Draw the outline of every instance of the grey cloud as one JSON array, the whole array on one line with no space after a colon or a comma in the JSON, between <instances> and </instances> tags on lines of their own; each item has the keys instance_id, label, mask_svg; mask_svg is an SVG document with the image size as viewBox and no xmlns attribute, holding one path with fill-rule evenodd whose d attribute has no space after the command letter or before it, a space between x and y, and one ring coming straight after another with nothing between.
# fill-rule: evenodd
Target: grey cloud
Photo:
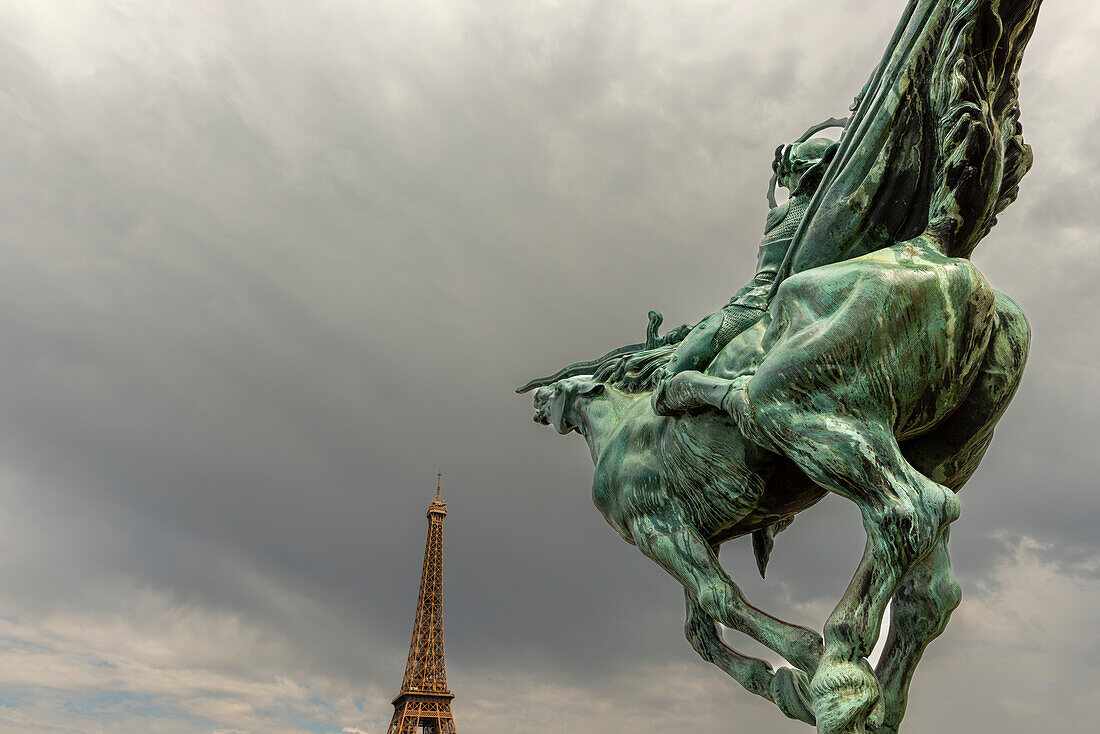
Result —
<instances>
[{"instance_id":1,"label":"grey cloud","mask_svg":"<svg viewBox=\"0 0 1100 734\"><path fill-rule=\"evenodd\" d=\"M782 3L333 3L311 8L254 3L27 6L0 10L0 252L0 346L6 377L0 385L0 616L20 620L9 638L40 639L58 618L97 627L116 614L130 633L171 650L172 665L264 687L280 675L298 686L324 680L332 726L377 731L400 681L434 472L445 472L448 646L457 711L490 732L531 720L538 731L604 731L615 707L641 707L654 733L687 716L736 731L786 724L697 660L681 636L682 598L674 583L604 526L588 499L591 471L585 446L535 427L515 384L642 336L647 309L660 307L673 325L707 314L748 276L761 226L772 150L813 122L844 111L880 53L901 3ZM1023 564L1060 589L1070 612L1049 624L1077 625L1096 590L1086 571L1097 556L1097 357L1096 153L1087 143L1095 126L1098 12L1084 2L1047 3L1024 68L1022 112L1037 166L976 259L990 280L1028 310L1036 335L1028 377L981 471L963 495L964 515L953 532L954 560L974 603L933 655L913 702L914 727L950 715L1008 732L1028 730L1029 719L996 703L1033 677L1012 677L1007 638L980 634L1013 604L1034 601L1028 586L1007 584L1004 569ZM731 543L722 558L756 604L809 623L843 590L863 544L858 519L842 501L827 501L779 537L768 582L758 580L746 544ZM1051 706L1081 695L1100 664L1095 646L1074 650L1047 640L1043 611L1030 609L1035 656L1064 692ZM247 633L233 666L213 655L185 657L209 619L236 619ZM300 727L279 713L249 719L278 698L238 699L247 716L204 708L210 727ZM970 681L974 707L932 695L964 680L944 674L964 657L1001 666L995 679ZM82 725L56 713L67 694L59 688L0 729ZM190 637L163 633L132 616L136 608L156 621L191 614ZM207 724L183 718L162 730L202 730ZM1081 723L1066 703L1063 730ZM514 697L502 695L502 681L519 681Z\"/></svg>"}]
</instances>

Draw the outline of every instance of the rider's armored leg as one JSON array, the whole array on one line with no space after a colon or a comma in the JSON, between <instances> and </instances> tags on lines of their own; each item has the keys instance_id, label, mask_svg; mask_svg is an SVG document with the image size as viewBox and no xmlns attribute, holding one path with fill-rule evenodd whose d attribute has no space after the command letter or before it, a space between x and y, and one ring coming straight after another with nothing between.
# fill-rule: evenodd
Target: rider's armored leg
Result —
<instances>
[{"instance_id":1,"label":"rider's armored leg","mask_svg":"<svg viewBox=\"0 0 1100 734\"><path fill-rule=\"evenodd\" d=\"M758 321L764 313L762 309L736 304L731 304L700 322L681 343L665 368L667 374L671 376L687 370L703 370L732 339Z\"/></svg>"}]
</instances>

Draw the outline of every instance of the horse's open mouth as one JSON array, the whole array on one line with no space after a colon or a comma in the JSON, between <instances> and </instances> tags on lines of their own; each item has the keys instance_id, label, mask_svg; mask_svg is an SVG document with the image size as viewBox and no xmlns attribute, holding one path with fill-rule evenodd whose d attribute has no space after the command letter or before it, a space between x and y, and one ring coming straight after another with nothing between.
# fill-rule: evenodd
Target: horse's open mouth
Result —
<instances>
[{"instance_id":1,"label":"horse's open mouth","mask_svg":"<svg viewBox=\"0 0 1100 734\"><path fill-rule=\"evenodd\" d=\"M536 390L533 401L535 412L533 419L535 422L544 425L549 425L549 409L550 395L546 387Z\"/></svg>"}]
</instances>

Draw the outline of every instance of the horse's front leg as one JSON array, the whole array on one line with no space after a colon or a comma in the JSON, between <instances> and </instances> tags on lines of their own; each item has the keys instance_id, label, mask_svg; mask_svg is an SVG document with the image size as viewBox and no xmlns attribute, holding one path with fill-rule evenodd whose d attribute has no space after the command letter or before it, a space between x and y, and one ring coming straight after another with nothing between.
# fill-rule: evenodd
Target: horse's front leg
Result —
<instances>
[{"instance_id":1,"label":"horse's front leg","mask_svg":"<svg viewBox=\"0 0 1100 734\"><path fill-rule=\"evenodd\" d=\"M717 408L724 408L723 402L735 388L735 384L742 384L746 378L735 381L711 376L691 370L676 374L660 383L652 396L653 410L659 414L670 415L709 406Z\"/></svg>"},{"instance_id":2,"label":"horse's front leg","mask_svg":"<svg viewBox=\"0 0 1100 734\"><path fill-rule=\"evenodd\" d=\"M926 647L944 631L951 615L961 601L962 590L952 570L947 548L949 529L945 529L933 553L923 560L905 577L893 599L890 633L876 670L882 689L884 708L884 719L876 734L896 734L906 709L909 687L913 675Z\"/></svg>"},{"instance_id":3,"label":"horse's front leg","mask_svg":"<svg viewBox=\"0 0 1100 734\"><path fill-rule=\"evenodd\" d=\"M741 684L745 689L754 694L771 699L769 693L773 672L771 667L766 661L742 655L730 647L724 642L717 622L702 608L694 594L685 588L686 610L685 635L692 647L702 659L718 667Z\"/></svg>"},{"instance_id":4,"label":"horse's front leg","mask_svg":"<svg viewBox=\"0 0 1100 734\"><path fill-rule=\"evenodd\" d=\"M822 639L816 632L772 617L748 603L742 592L723 569L710 546L693 526L683 520L683 515L673 508L665 507L652 514L634 516L627 521L630 533L638 548L680 582L690 597L710 618L750 636L779 654L800 669L812 676L817 666L822 652Z\"/></svg>"},{"instance_id":5,"label":"horse's front leg","mask_svg":"<svg viewBox=\"0 0 1100 734\"><path fill-rule=\"evenodd\" d=\"M687 616L685 624L685 635L692 646L701 657L725 672L750 692L765 698L776 704L785 715L812 725L815 723L809 692L809 678L806 673L788 668L773 672L771 666L765 661L740 654L724 642L718 625L712 617L706 613L692 594L685 589Z\"/></svg>"}]
</instances>

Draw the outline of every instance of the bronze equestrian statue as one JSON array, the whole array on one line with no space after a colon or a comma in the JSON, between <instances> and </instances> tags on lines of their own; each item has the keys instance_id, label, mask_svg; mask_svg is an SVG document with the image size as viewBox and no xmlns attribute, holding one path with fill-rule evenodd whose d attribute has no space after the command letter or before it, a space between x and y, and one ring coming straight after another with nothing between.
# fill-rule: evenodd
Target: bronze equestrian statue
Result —
<instances>
[{"instance_id":1,"label":"bronze equestrian statue","mask_svg":"<svg viewBox=\"0 0 1100 734\"><path fill-rule=\"evenodd\" d=\"M905 711L909 682L927 644L941 633L962 596L947 554L948 527L959 515L958 491L974 473L1021 380L1031 333L1020 307L992 288L968 257L1012 200L1033 159L1019 123L1018 70L1041 0L910 0L885 55L855 103L839 141L805 136L777 156L776 181L792 190L789 203L769 217L757 275L718 313L659 338L655 313L647 340L532 382L537 421L584 435L595 463L593 499L611 527L683 584L687 600L686 634L695 650L750 690L775 702L786 715L816 725L821 734L897 733ZM762 574L776 534L830 491L859 507L867 534L866 550L850 584L824 626L824 635L774 618L752 606L717 561L718 545L750 533ZM718 622L749 635L784 657L793 667L773 671L766 662L741 655L722 642ZM867 662L892 598L891 633L876 669Z\"/></svg>"}]
</instances>

